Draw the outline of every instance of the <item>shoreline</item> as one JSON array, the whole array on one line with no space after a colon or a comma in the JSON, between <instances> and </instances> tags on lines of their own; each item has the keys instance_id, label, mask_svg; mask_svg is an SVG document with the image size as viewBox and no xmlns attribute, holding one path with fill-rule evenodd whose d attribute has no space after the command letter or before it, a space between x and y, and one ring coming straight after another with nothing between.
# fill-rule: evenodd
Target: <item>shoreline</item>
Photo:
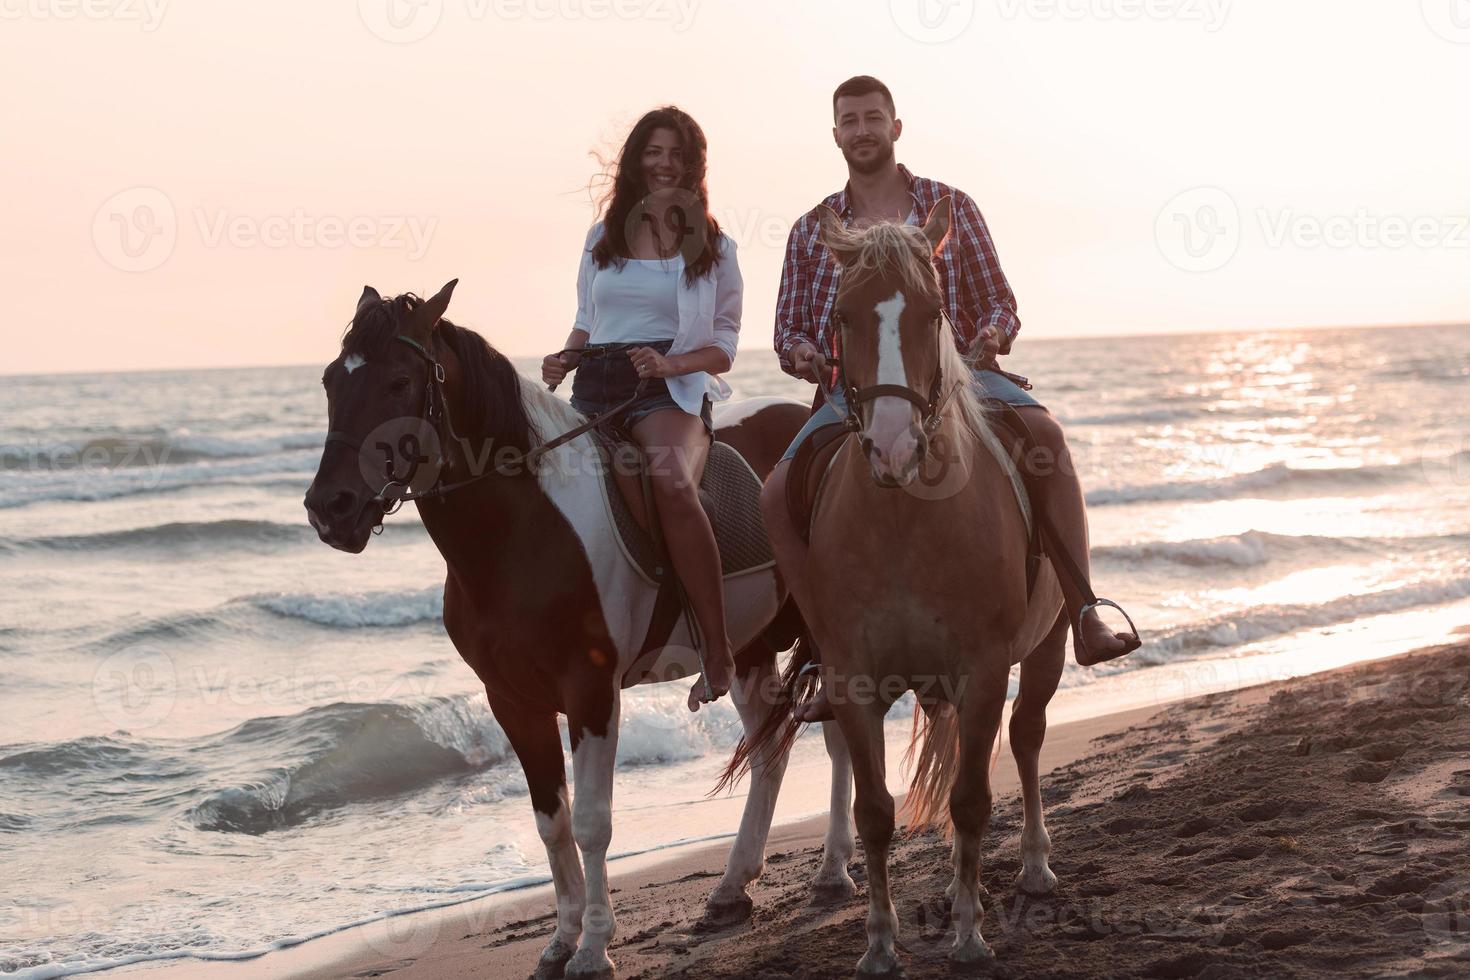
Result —
<instances>
[{"instance_id":1,"label":"shoreline","mask_svg":"<svg viewBox=\"0 0 1470 980\"><path fill-rule=\"evenodd\" d=\"M529 975L549 931L553 901L549 884L535 884L433 908L394 915L246 959L205 961L190 958L144 962L104 971L111 975L148 971L152 976L197 975L204 970L228 980L227 972L248 980L258 977L355 977L391 974L404 980L422 976ZM723 868L731 834L726 833L614 860L611 866L620 924L613 954L624 977L657 967L659 941L644 949L634 945L649 932L649 895L661 910L660 928L692 924ZM1287 680L1231 686L1248 675L1237 670L1222 677L1218 668L1210 674L1219 689L1192 698L1182 687L1154 688L1152 703L1093 717L1076 718L1051 727L1042 753L1043 791L1056 774L1084 766L1106 746L1126 741L1162 716L1229 702L1236 713L1265 702L1285 686L1329 682L1332 677L1383 668L1385 664L1458 652L1463 646L1453 644L1367 657ZM767 904L762 895L806 852L820 845L827 821L825 813L776 824L771 831L766 875L752 887L758 923ZM1004 758L996 773L997 814L1018 795L1014 765ZM1469 634L1469 626L1451 632ZM667 946L672 955L681 944Z\"/></svg>"}]
</instances>

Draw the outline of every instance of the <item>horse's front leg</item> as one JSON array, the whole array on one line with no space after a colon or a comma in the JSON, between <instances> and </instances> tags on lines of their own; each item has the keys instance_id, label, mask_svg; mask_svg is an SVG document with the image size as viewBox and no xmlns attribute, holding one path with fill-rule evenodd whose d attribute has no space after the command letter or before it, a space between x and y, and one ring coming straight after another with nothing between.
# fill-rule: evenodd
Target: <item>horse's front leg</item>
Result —
<instances>
[{"instance_id":1,"label":"horse's front leg","mask_svg":"<svg viewBox=\"0 0 1470 980\"><path fill-rule=\"evenodd\" d=\"M867 860L869 910L866 925L868 948L857 964L857 975L866 977L893 976L901 972L896 950L898 918L890 893L888 859L895 828L895 802L886 785L883 723L887 704L857 703L847 697L834 697L833 706L851 755L856 791L855 819ZM828 671L824 681L831 682L833 676Z\"/></svg>"},{"instance_id":2,"label":"horse's front leg","mask_svg":"<svg viewBox=\"0 0 1470 980\"><path fill-rule=\"evenodd\" d=\"M530 711L513 703L513 699L502 697L486 686L492 711L508 738L525 774L538 830L545 846L557 901L557 930L539 959L535 978L559 978L576 948L582 927L586 895L583 873L573 839L561 739L555 713Z\"/></svg>"},{"instance_id":3,"label":"horse's front leg","mask_svg":"<svg viewBox=\"0 0 1470 980\"><path fill-rule=\"evenodd\" d=\"M615 685L606 696L611 700L590 711L576 710L567 717L573 745L574 794L572 812L572 834L582 855L586 884L586 903L583 915L581 944L566 966L565 976L570 980L612 977L615 968L606 950L615 933L616 923L611 903L607 869L607 855L612 833L612 793L620 714L620 695Z\"/></svg>"},{"instance_id":4,"label":"horse's front leg","mask_svg":"<svg viewBox=\"0 0 1470 980\"><path fill-rule=\"evenodd\" d=\"M756 749L751 760L750 788L738 833L732 846L724 875L708 899L705 917L711 922L725 924L741 921L750 915L753 905L747 889L763 872L765 851L775 806L789 755L769 749ZM763 659L757 667L737 679L732 694L742 722L747 744L754 744L758 731L776 708L770 701L779 684L773 659Z\"/></svg>"}]
</instances>

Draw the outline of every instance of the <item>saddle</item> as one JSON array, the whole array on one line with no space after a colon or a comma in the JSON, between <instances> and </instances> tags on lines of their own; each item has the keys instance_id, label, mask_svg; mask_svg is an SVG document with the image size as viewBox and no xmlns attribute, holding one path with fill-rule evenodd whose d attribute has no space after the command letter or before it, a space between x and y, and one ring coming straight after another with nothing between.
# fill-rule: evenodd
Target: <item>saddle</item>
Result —
<instances>
[{"instance_id":1,"label":"saddle","mask_svg":"<svg viewBox=\"0 0 1470 980\"><path fill-rule=\"evenodd\" d=\"M716 440L710 447L698 493L716 537L724 579L770 569L776 563L766 534L760 505L761 481L739 451ZM650 585L660 585L673 575L652 501L644 453L638 445L617 431L599 427L593 435L602 457L603 494L618 543L628 561Z\"/></svg>"},{"instance_id":2,"label":"saddle","mask_svg":"<svg viewBox=\"0 0 1470 980\"><path fill-rule=\"evenodd\" d=\"M1027 595L1032 594L1042 563L1047 557L1042 530L1043 522L1033 517L1044 500L1046 490L1043 479L1021 463L1034 445L1029 430L1014 408L999 400L985 399L987 406L997 413L997 420L1002 423L993 429L1008 459L1002 465L1008 468L1027 526L1028 540L1027 563ZM837 454L851 433L843 421L819 427L799 446L788 473L787 506L794 526L805 541L809 541L812 522L828 473ZM821 405L821 396L819 391L813 410Z\"/></svg>"}]
</instances>

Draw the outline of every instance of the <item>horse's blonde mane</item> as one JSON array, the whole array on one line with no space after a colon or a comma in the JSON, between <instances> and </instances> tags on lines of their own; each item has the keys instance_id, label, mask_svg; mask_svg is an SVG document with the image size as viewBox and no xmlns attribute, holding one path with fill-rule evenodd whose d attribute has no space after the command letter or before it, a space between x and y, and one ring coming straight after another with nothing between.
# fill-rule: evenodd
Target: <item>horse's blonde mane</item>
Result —
<instances>
[{"instance_id":1,"label":"horse's blonde mane","mask_svg":"<svg viewBox=\"0 0 1470 980\"><path fill-rule=\"evenodd\" d=\"M858 229L835 227L824 234L825 243L837 254L842 254L842 286L855 287L875 277L900 280L905 289L932 299L939 298L939 283L932 260L933 246L920 227L894 222L885 222Z\"/></svg>"}]
</instances>

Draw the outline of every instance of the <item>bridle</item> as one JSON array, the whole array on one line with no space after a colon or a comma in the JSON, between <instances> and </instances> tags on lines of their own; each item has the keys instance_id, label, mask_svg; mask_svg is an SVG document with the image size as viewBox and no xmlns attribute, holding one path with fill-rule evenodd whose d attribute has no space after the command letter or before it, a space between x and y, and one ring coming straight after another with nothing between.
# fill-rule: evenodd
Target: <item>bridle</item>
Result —
<instances>
[{"instance_id":1,"label":"bridle","mask_svg":"<svg viewBox=\"0 0 1470 980\"><path fill-rule=\"evenodd\" d=\"M408 336L398 334L393 340L406 344L429 368L422 419L430 425L436 436L440 452L435 466L440 474L432 486L422 491L407 490L416 475L420 461L412 460L407 473L402 479L390 473L390 478L375 495L364 502L358 513L358 521L369 506L378 505L383 508L383 517L395 515L405 502L435 499L493 476L508 476L523 472L535 473L541 460L545 455L591 430L628 406L641 394L642 389L624 403L563 433L485 471L452 483L443 483L442 474L447 462L444 449L450 439L460 445L465 444L454 427L444 386L446 375L443 365L429 349ZM362 442L340 431L330 431L326 437L326 445L341 444L361 453ZM373 534L382 533L382 519L373 527ZM407 492L389 494L395 488L405 488Z\"/></svg>"},{"instance_id":2,"label":"bridle","mask_svg":"<svg viewBox=\"0 0 1470 980\"><path fill-rule=\"evenodd\" d=\"M899 397L913 404L920 412L922 429L927 439L932 439L944 422L943 410L964 381L958 379L946 394L944 390L943 363L940 346L953 331L946 313L942 309L934 319L936 343L935 365L927 397L905 385L881 384L858 388L849 380L842 358L831 358L827 362L836 367L838 374L837 382L847 406L847 415L843 423L848 430L859 433L862 429L861 406L880 397ZM832 316L833 324L840 333L846 331L847 321L840 311L834 310ZM824 376L819 375L818 380L829 403L833 393L827 384Z\"/></svg>"}]
</instances>

